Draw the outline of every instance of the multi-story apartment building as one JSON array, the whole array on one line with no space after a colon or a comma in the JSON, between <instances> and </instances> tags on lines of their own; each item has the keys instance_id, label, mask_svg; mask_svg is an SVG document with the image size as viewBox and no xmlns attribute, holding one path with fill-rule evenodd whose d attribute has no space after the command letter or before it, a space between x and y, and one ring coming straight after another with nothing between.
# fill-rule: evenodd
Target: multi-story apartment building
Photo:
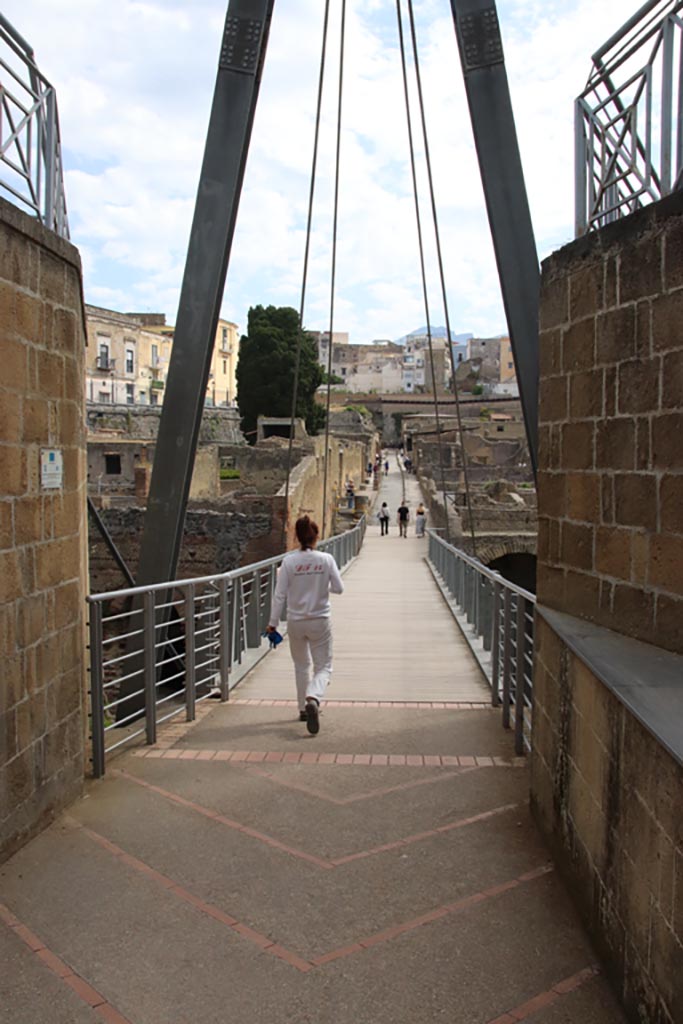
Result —
<instances>
[{"instance_id":1,"label":"multi-story apartment building","mask_svg":"<svg viewBox=\"0 0 683 1024\"><path fill-rule=\"evenodd\" d=\"M161 404L172 340L147 329L138 317L88 305L86 311L88 342L86 353L86 397L88 401L113 404Z\"/></svg>"},{"instance_id":2,"label":"multi-story apartment building","mask_svg":"<svg viewBox=\"0 0 683 1024\"><path fill-rule=\"evenodd\" d=\"M406 392L431 392L433 384L429 348L429 338L426 334L409 336L403 349L402 362L402 390ZM437 390L446 387L450 376L450 361L447 350L447 344L444 339L432 338L432 350L434 361L434 374Z\"/></svg>"},{"instance_id":3,"label":"multi-story apartment building","mask_svg":"<svg viewBox=\"0 0 683 1024\"><path fill-rule=\"evenodd\" d=\"M174 328L166 323L165 315L154 313L121 313L86 305L89 342L86 359L86 397L88 401L116 404L139 404L156 405L162 402L173 343ZM238 350L237 325L219 319L206 396L207 405L233 405L236 397L236 369Z\"/></svg>"}]
</instances>

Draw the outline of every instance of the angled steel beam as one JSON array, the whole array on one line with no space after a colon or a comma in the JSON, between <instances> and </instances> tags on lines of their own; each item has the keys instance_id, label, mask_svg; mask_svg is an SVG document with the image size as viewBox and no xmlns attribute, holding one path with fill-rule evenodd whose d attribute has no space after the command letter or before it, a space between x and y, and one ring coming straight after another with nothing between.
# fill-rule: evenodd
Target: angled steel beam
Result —
<instances>
[{"instance_id":1,"label":"angled steel beam","mask_svg":"<svg viewBox=\"0 0 683 1024\"><path fill-rule=\"evenodd\" d=\"M515 365L533 470L536 475L538 440L538 322L540 271L514 120L495 0L450 0L459 47L470 114Z\"/></svg>"},{"instance_id":2,"label":"angled steel beam","mask_svg":"<svg viewBox=\"0 0 683 1024\"><path fill-rule=\"evenodd\" d=\"M175 576L209 372L254 117L274 0L230 0L226 21L213 102L191 233L155 454L136 581L138 586L171 580Z\"/></svg>"},{"instance_id":3,"label":"angled steel beam","mask_svg":"<svg viewBox=\"0 0 683 1024\"><path fill-rule=\"evenodd\" d=\"M140 586L169 581L175 577L214 343L232 243L269 32L275 0L229 0L213 100L183 280L142 537L136 583ZM133 698L118 705L120 719L141 708L141 698ZM133 679L128 694L138 685Z\"/></svg>"}]
</instances>

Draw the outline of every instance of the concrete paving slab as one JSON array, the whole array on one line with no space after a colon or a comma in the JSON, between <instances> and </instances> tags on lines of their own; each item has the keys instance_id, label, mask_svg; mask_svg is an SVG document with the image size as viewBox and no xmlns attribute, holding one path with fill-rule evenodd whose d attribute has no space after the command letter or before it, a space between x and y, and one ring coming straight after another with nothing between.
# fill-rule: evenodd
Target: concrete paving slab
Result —
<instances>
[{"instance_id":1,"label":"concrete paving slab","mask_svg":"<svg viewBox=\"0 0 683 1024\"><path fill-rule=\"evenodd\" d=\"M493 709L471 710L442 710L323 707L320 732L315 738L308 733L304 723L298 723L297 708L233 706L219 705L193 726L177 744L195 748L277 751L314 749L319 752L422 754L480 754L513 757L513 742L510 732L503 729L500 722L500 712Z\"/></svg>"},{"instance_id":2,"label":"concrete paving slab","mask_svg":"<svg viewBox=\"0 0 683 1024\"><path fill-rule=\"evenodd\" d=\"M322 856L337 857L475 816L517 803L522 813L527 801L526 773L515 770L484 770L453 775L444 770L343 767L273 766L270 779L262 777L260 768L240 770L221 763L146 761L130 766L129 775L165 791L169 800L174 794L260 830L267 820L269 833L286 842L305 847L310 846L312 827L315 831L315 848ZM370 801L359 799L347 805L332 805L318 797L321 792L340 800L348 793L362 796L377 793ZM119 789L102 808L99 819L106 823L109 806L113 812L120 798ZM309 787L317 796L312 801L305 791Z\"/></svg>"},{"instance_id":3,"label":"concrete paving slab","mask_svg":"<svg viewBox=\"0 0 683 1024\"><path fill-rule=\"evenodd\" d=\"M93 1024L94 1016L92 1010L43 963L10 928L0 921L0 1024L38 1024L43 1021L53 1024Z\"/></svg>"}]
</instances>

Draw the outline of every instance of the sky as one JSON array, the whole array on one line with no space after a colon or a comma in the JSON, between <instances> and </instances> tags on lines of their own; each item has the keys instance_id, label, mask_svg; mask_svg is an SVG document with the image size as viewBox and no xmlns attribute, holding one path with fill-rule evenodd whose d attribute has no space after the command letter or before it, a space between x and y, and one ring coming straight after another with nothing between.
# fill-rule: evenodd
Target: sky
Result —
<instances>
[{"instance_id":1,"label":"sky","mask_svg":"<svg viewBox=\"0 0 683 1024\"><path fill-rule=\"evenodd\" d=\"M228 0L4 0L3 14L34 48L39 68L57 89L70 231L83 259L86 302L121 311L163 312L174 324ZM394 0L347 0L347 16L334 329L348 332L352 343L399 337L425 323ZM324 4L322 0L276 0L264 71L221 315L245 330L248 308L258 303L299 307ZM574 232L573 101L587 80L591 53L635 11L640 0L497 0L506 62L539 259L572 240ZM413 0L452 331L488 336L504 333L506 328L465 95L449 0ZM331 256L340 0L332 0L331 27L304 326L317 330L329 330ZM422 151L418 145L418 167L425 246L430 320L444 324Z\"/></svg>"}]
</instances>

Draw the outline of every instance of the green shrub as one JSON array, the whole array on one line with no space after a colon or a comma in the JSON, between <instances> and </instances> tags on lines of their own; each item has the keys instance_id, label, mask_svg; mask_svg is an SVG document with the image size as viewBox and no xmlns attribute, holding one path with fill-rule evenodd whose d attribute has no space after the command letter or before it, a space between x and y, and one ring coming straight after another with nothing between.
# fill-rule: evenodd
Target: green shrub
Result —
<instances>
[{"instance_id":1,"label":"green shrub","mask_svg":"<svg viewBox=\"0 0 683 1024\"><path fill-rule=\"evenodd\" d=\"M240 470L235 468L220 468L220 480L231 480L240 478Z\"/></svg>"}]
</instances>

